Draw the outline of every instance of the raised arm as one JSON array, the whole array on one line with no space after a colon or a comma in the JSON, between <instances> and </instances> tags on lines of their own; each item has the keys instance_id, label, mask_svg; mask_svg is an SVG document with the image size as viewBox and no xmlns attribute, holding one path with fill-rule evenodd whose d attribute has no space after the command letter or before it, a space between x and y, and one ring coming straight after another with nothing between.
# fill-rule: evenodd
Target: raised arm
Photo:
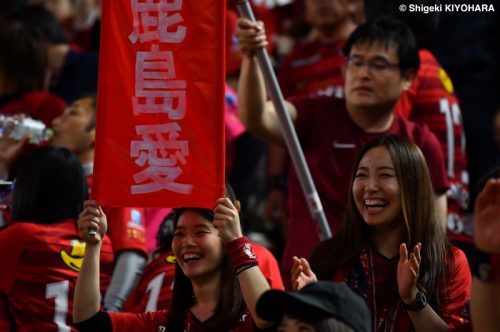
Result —
<instances>
[{"instance_id":1,"label":"raised arm","mask_svg":"<svg viewBox=\"0 0 500 332\"><path fill-rule=\"evenodd\" d=\"M239 43L244 55L238 85L238 106L240 119L248 131L266 142L278 144L284 146L284 141L276 112L272 103L268 101L263 77L256 60L255 55L256 50L266 46L268 42L267 43L263 22L254 23L246 19L240 18L237 25L237 35ZM285 102L288 111L293 122L296 117L296 112L295 108L292 104Z\"/></svg>"},{"instance_id":2,"label":"raised arm","mask_svg":"<svg viewBox=\"0 0 500 332\"><path fill-rule=\"evenodd\" d=\"M250 242L242 235L240 222L237 209L228 198L220 198L214 210L214 224L217 228L231 262L236 271L244 299L257 327L262 328L270 327L272 324L259 318L256 312L256 304L259 297L266 291L270 289L268 282L258 266L255 255L252 251Z\"/></svg>"},{"instance_id":3,"label":"raised arm","mask_svg":"<svg viewBox=\"0 0 500 332\"><path fill-rule=\"evenodd\" d=\"M73 307L73 318L75 323L79 323L88 319L95 315L100 309L100 273L99 266L102 241L107 230L107 223L106 216L96 201L89 200L84 202L84 209L80 215L78 221L79 229L86 243L86 248L83 263L76 282ZM95 235L91 235L92 231L95 231Z\"/></svg>"},{"instance_id":4,"label":"raised arm","mask_svg":"<svg viewBox=\"0 0 500 332\"><path fill-rule=\"evenodd\" d=\"M474 240L477 248L482 251L481 255L477 254L475 265L473 269L474 274L472 290L471 311L474 331L484 332L497 331L500 324L500 280L497 279L500 277L500 259L496 259L496 263L491 261L494 254L497 258L500 254L500 179L492 179L487 182L485 187L476 199L475 210L475 214L473 223L474 231ZM481 270L488 270L489 275L482 275ZM484 261L479 261L480 256ZM485 269L481 266L490 267Z\"/></svg>"}]
</instances>

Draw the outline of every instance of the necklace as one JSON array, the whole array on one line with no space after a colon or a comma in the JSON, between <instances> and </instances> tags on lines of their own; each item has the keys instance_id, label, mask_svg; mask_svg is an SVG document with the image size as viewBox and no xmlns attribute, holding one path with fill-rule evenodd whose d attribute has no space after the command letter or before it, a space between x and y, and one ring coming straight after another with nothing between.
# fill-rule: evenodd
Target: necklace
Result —
<instances>
[{"instance_id":1,"label":"necklace","mask_svg":"<svg viewBox=\"0 0 500 332\"><path fill-rule=\"evenodd\" d=\"M373 261L373 252L371 246L369 249L369 253L371 281L373 309L372 326L372 331L377 332L384 322L384 317L381 317L379 322L378 313L376 295L375 273L374 272L375 269ZM398 298L397 302L396 302L394 310L392 313L392 321L385 325L384 331L393 332L394 328L395 322L399 308L400 303ZM386 308L387 313L382 316L387 316L390 311L389 308Z\"/></svg>"}]
</instances>

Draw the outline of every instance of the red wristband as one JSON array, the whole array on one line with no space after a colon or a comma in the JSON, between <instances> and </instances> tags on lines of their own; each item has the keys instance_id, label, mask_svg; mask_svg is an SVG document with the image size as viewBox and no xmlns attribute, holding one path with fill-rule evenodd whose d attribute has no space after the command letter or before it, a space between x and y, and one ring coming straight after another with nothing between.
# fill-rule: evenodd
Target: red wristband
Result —
<instances>
[{"instance_id":1,"label":"red wristband","mask_svg":"<svg viewBox=\"0 0 500 332\"><path fill-rule=\"evenodd\" d=\"M237 273L244 268L249 268L249 267L258 265L257 257L252 249L252 245L248 238L244 236L233 240L225 245L225 249L230 261L231 265L236 273Z\"/></svg>"}]
</instances>

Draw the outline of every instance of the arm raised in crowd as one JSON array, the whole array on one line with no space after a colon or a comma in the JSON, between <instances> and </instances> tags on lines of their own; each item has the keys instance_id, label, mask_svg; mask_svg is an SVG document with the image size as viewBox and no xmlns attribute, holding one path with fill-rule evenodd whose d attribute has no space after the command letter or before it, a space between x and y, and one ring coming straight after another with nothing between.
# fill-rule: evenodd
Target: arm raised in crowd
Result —
<instances>
[{"instance_id":1,"label":"arm raised in crowd","mask_svg":"<svg viewBox=\"0 0 500 332\"><path fill-rule=\"evenodd\" d=\"M238 38L239 43L244 54L242 64L238 86L238 104L240 120L242 121L248 131L254 135L267 142L281 145L285 144L276 112L272 103L267 100L267 96L263 76L258 66L257 60L254 55L256 50L266 46L267 42L263 23L259 22L254 23L246 19L240 18L238 21L236 34ZM288 111L292 120L295 121L296 115L296 109L291 103L285 102Z\"/></svg>"},{"instance_id":2,"label":"arm raised in crowd","mask_svg":"<svg viewBox=\"0 0 500 332\"><path fill-rule=\"evenodd\" d=\"M90 318L100 311L100 272L99 274L100 252L103 238L107 230L107 220L105 215L98 203L92 200L84 201L84 209L80 215L78 221L78 226L81 233L86 242L86 248L84 260L76 283L75 289L73 311L73 317L75 324L84 321ZM91 230L96 230L95 235L91 235Z\"/></svg>"},{"instance_id":3,"label":"arm raised in crowd","mask_svg":"<svg viewBox=\"0 0 500 332\"><path fill-rule=\"evenodd\" d=\"M220 236L225 246L240 283L241 290L247 306L252 316L257 327L262 328L270 327L271 323L263 320L258 317L256 311L256 305L259 298L264 292L270 289L269 284L256 263L239 267L235 263L236 259L241 263L241 259L234 253L245 253L251 261L256 258L251 249L246 239L242 234L238 211L229 198L220 198L217 202L214 211L214 225L219 231ZM242 251L241 248L248 249ZM243 255L243 259L248 258Z\"/></svg>"},{"instance_id":4,"label":"arm raised in crowd","mask_svg":"<svg viewBox=\"0 0 500 332\"><path fill-rule=\"evenodd\" d=\"M476 247L482 251L489 261L475 263L477 268L474 268L474 275L472 287L471 312L473 326L475 331L484 332L497 331L500 324L500 283L498 279L500 267L500 259L496 260L496 266L489 254L496 255L497 258L500 254L500 179L490 179L486 184L483 190L476 199L475 208L475 214L473 223L474 231L474 238ZM489 266L489 271L490 276L480 276L483 262L485 266ZM479 252L475 258L479 260Z\"/></svg>"}]
</instances>

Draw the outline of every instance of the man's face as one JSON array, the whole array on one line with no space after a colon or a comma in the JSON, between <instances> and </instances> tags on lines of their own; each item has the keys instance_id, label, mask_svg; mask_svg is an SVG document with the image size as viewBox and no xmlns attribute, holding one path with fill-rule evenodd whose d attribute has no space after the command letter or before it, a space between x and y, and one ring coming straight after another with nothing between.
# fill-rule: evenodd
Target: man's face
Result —
<instances>
[{"instance_id":1,"label":"man's face","mask_svg":"<svg viewBox=\"0 0 500 332\"><path fill-rule=\"evenodd\" d=\"M77 155L90 149L93 149L95 138L95 129L87 130L94 113L92 98L87 97L75 101L74 103L67 107L62 115L53 120L52 125L54 136L52 140L52 144L57 146L64 147L68 149Z\"/></svg>"},{"instance_id":2,"label":"man's face","mask_svg":"<svg viewBox=\"0 0 500 332\"><path fill-rule=\"evenodd\" d=\"M403 91L409 88L413 79L413 73L402 74L399 68L399 60L395 46L390 44L386 46L377 42L367 42L354 45L353 46L349 55L346 72L345 90L346 94L346 105L350 111L360 111L367 110L387 112L391 110Z\"/></svg>"},{"instance_id":3,"label":"man's face","mask_svg":"<svg viewBox=\"0 0 500 332\"><path fill-rule=\"evenodd\" d=\"M308 23L317 28L334 25L343 20L349 16L349 0L306 0L306 19Z\"/></svg>"}]
</instances>

